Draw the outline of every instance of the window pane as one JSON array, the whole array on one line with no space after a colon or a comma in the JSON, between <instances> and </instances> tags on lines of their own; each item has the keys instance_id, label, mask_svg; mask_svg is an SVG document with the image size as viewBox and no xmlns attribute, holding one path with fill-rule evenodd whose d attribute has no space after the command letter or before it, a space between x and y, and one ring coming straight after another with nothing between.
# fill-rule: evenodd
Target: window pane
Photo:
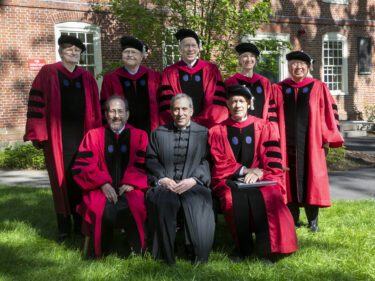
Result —
<instances>
[{"instance_id":1,"label":"window pane","mask_svg":"<svg viewBox=\"0 0 375 281\"><path fill-rule=\"evenodd\" d=\"M93 34L91 33L87 33L86 35L87 39L87 43L93 43Z\"/></svg>"},{"instance_id":2,"label":"window pane","mask_svg":"<svg viewBox=\"0 0 375 281\"><path fill-rule=\"evenodd\" d=\"M94 54L94 48L93 44L89 44L86 46L86 50L87 54Z\"/></svg>"},{"instance_id":3,"label":"window pane","mask_svg":"<svg viewBox=\"0 0 375 281\"><path fill-rule=\"evenodd\" d=\"M91 65L95 63L94 60L94 56L92 55L87 55L87 64Z\"/></svg>"},{"instance_id":4,"label":"window pane","mask_svg":"<svg viewBox=\"0 0 375 281\"><path fill-rule=\"evenodd\" d=\"M78 36L79 39L84 43L85 43L85 34L83 33L79 33Z\"/></svg>"}]
</instances>

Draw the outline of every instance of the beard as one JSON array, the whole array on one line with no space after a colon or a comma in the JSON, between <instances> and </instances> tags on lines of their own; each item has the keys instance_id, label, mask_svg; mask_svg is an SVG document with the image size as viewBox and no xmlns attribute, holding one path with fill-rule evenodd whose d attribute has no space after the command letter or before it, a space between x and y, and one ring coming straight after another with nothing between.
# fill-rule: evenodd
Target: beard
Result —
<instances>
[{"instance_id":1,"label":"beard","mask_svg":"<svg viewBox=\"0 0 375 281\"><path fill-rule=\"evenodd\" d=\"M115 118L113 119L109 121L108 121L110 128L114 131L118 131L123 128L125 124L125 120L124 120L120 118ZM119 121L121 122L116 122Z\"/></svg>"}]
</instances>

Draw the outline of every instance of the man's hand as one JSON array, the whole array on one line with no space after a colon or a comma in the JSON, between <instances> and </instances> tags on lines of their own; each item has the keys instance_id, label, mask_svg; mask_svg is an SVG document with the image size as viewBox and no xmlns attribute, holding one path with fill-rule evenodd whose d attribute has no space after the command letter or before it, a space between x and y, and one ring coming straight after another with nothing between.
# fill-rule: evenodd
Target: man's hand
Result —
<instances>
[{"instance_id":1,"label":"man's hand","mask_svg":"<svg viewBox=\"0 0 375 281\"><path fill-rule=\"evenodd\" d=\"M116 204L118 200L118 198L114 188L108 183L105 183L101 188L102 191L108 200L108 201L113 203Z\"/></svg>"},{"instance_id":2,"label":"man's hand","mask_svg":"<svg viewBox=\"0 0 375 281\"><path fill-rule=\"evenodd\" d=\"M258 168L244 168L243 172L245 176L244 179L244 183L246 184L255 183L259 179L263 177L263 170Z\"/></svg>"},{"instance_id":3,"label":"man's hand","mask_svg":"<svg viewBox=\"0 0 375 281\"><path fill-rule=\"evenodd\" d=\"M188 178L179 182L175 188L175 190L174 191L179 194L181 194L193 187L193 186L197 184L196 180L192 178Z\"/></svg>"},{"instance_id":4,"label":"man's hand","mask_svg":"<svg viewBox=\"0 0 375 281\"><path fill-rule=\"evenodd\" d=\"M130 185L122 184L124 185L120 186L119 191L119 196L120 196L124 193L130 192L130 191L134 190L134 187Z\"/></svg>"},{"instance_id":5,"label":"man's hand","mask_svg":"<svg viewBox=\"0 0 375 281\"><path fill-rule=\"evenodd\" d=\"M159 180L159 181L162 186L174 192L175 192L175 188L177 185L177 183L172 179L165 177Z\"/></svg>"},{"instance_id":6,"label":"man's hand","mask_svg":"<svg viewBox=\"0 0 375 281\"><path fill-rule=\"evenodd\" d=\"M45 142L43 141L32 140L32 145L37 149L42 149L44 146Z\"/></svg>"}]
</instances>

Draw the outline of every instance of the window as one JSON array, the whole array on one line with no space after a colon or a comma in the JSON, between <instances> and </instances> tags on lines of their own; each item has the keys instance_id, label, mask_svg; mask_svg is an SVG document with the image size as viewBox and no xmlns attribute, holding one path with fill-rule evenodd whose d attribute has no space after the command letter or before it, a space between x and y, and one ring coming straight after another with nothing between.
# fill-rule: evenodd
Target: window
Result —
<instances>
[{"instance_id":1,"label":"window","mask_svg":"<svg viewBox=\"0 0 375 281\"><path fill-rule=\"evenodd\" d=\"M258 65L255 69L255 72L269 79L271 83L276 83L288 77L288 69L286 60L283 59L289 50L283 48L280 53L281 53L281 57L274 55L272 55L269 57L262 56L262 54L268 54L267 50L263 51L259 59ZM271 40L285 41L289 42L290 38L289 34L282 33L278 33L258 32L255 37L248 35L242 38L242 42L251 42L256 44L256 41L265 40ZM261 67L261 63L263 66L267 65L267 61L271 60L271 59L276 61L276 68L274 71Z\"/></svg>"},{"instance_id":2,"label":"window","mask_svg":"<svg viewBox=\"0 0 375 281\"><path fill-rule=\"evenodd\" d=\"M348 5L348 0L323 0L324 3L341 4Z\"/></svg>"},{"instance_id":3,"label":"window","mask_svg":"<svg viewBox=\"0 0 375 281\"><path fill-rule=\"evenodd\" d=\"M64 34L74 36L78 38L83 42L86 47L86 52L82 53L79 65L89 71L95 76L102 72L101 46L100 30L97 26L86 23L80 22L63 22L55 25L56 55L57 61L61 61L58 51L58 44L57 42L59 37ZM101 85L101 83L98 84Z\"/></svg>"},{"instance_id":4,"label":"window","mask_svg":"<svg viewBox=\"0 0 375 281\"><path fill-rule=\"evenodd\" d=\"M180 60L180 54L178 49L179 45L178 41L177 40L174 35L177 31L177 27L169 27L166 32L165 39L162 44L162 54L163 68L164 68L169 65L171 65L175 63Z\"/></svg>"},{"instance_id":5,"label":"window","mask_svg":"<svg viewBox=\"0 0 375 281\"><path fill-rule=\"evenodd\" d=\"M323 36L322 56L323 74L323 80L327 85L333 95L347 94L347 42L346 37L340 34L336 33L328 33Z\"/></svg>"}]
</instances>

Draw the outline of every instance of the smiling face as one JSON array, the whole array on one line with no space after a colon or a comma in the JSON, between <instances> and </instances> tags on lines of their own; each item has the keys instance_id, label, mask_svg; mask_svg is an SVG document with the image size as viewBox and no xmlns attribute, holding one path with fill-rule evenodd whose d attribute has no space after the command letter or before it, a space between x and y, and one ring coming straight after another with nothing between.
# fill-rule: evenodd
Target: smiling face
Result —
<instances>
[{"instance_id":1,"label":"smiling face","mask_svg":"<svg viewBox=\"0 0 375 281\"><path fill-rule=\"evenodd\" d=\"M199 45L198 45L196 40L192 37L186 37L181 41L179 46L179 50L184 61L190 64L191 63L197 58L199 51Z\"/></svg>"},{"instance_id":2,"label":"smiling face","mask_svg":"<svg viewBox=\"0 0 375 281\"><path fill-rule=\"evenodd\" d=\"M239 63L243 70L245 71L249 71L253 70L255 66L257 61L257 57L254 53L250 52L243 52L239 57Z\"/></svg>"},{"instance_id":3,"label":"smiling face","mask_svg":"<svg viewBox=\"0 0 375 281\"><path fill-rule=\"evenodd\" d=\"M80 57L82 50L78 47L77 46L68 44L68 45L69 46L60 48L59 52L62 62L68 64L78 64L80 59Z\"/></svg>"},{"instance_id":4,"label":"smiling face","mask_svg":"<svg viewBox=\"0 0 375 281\"><path fill-rule=\"evenodd\" d=\"M122 60L124 64L126 67L131 69L136 68L140 65L143 57L142 52L137 49L128 47L130 48L128 48L124 49L122 53Z\"/></svg>"},{"instance_id":5,"label":"smiling face","mask_svg":"<svg viewBox=\"0 0 375 281\"><path fill-rule=\"evenodd\" d=\"M178 128L184 128L188 125L193 114L193 110L192 106L189 100L185 97L181 97L183 98L176 99L173 104L171 108L171 114L173 119L175 123Z\"/></svg>"},{"instance_id":6,"label":"smiling face","mask_svg":"<svg viewBox=\"0 0 375 281\"><path fill-rule=\"evenodd\" d=\"M243 120L247 115L248 110L250 106L250 100L245 98L244 96L231 96L227 101L227 105L230 111L231 115L231 116L234 120L239 121Z\"/></svg>"},{"instance_id":7,"label":"smiling face","mask_svg":"<svg viewBox=\"0 0 375 281\"><path fill-rule=\"evenodd\" d=\"M288 69L291 76L293 80L297 82L301 81L306 78L306 77L308 73L309 65L307 62L300 60L290 60L288 63Z\"/></svg>"},{"instance_id":8,"label":"smiling face","mask_svg":"<svg viewBox=\"0 0 375 281\"><path fill-rule=\"evenodd\" d=\"M126 107L124 101L120 99L114 99L109 102L109 103L106 109L105 115L108 123L110 127L113 131L118 131L123 128L126 124L129 117L129 111Z\"/></svg>"}]
</instances>

